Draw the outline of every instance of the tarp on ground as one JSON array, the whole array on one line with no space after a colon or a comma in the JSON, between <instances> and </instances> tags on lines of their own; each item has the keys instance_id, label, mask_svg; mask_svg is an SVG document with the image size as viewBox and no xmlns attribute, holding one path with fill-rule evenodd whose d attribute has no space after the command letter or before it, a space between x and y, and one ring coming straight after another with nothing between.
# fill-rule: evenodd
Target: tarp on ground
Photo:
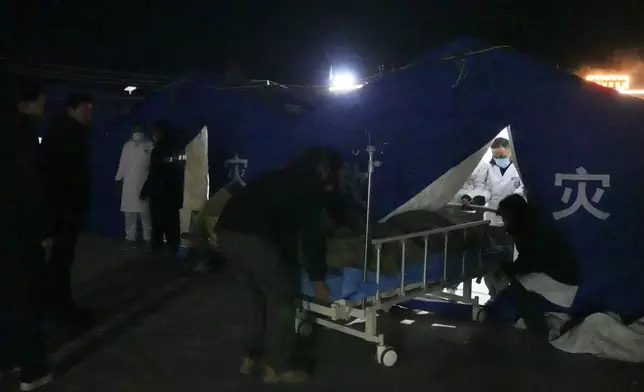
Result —
<instances>
[{"instance_id":1,"label":"tarp on ground","mask_svg":"<svg viewBox=\"0 0 644 392\"><path fill-rule=\"evenodd\" d=\"M574 308L579 311L608 310L631 315L644 314L644 260L642 184L636 176L644 171L644 160L639 158L644 140L644 101L590 84L575 76L546 65L506 47L495 48L475 40L461 39L422 59L416 65L389 74L316 110L295 134L299 137L294 143L302 146L315 143L333 146L364 163L366 144L378 147L376 158L383 163L375 172L373 179L373 204L375 217L383 217L407 203L450 169L457 167L473 154L485 152L484 148L506 125L510 126L519 168L531 202L537 204L545 218L558 228L574 244L583 264L583 281ZM464 168L452 171L452 177L445 186L459 188L479 161L472 158ZM432 207L433 200L415 200L415 208Z\"/></svg>"}]
</instances>

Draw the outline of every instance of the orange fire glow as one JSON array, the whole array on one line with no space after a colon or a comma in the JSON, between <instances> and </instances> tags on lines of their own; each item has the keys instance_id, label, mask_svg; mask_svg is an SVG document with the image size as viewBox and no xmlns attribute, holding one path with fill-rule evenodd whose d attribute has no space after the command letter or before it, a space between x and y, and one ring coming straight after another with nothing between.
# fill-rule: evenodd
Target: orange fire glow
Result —
<instances>
[{"instance_id":1,"label":"orange fire glow","mask_svg":"<svg viewBox=\"0 0 644 392\"><path fill-rule=\"evenodd\" d=\"M619 91L628 91L630 87L630 76L624 75L619 75L600 74L596 75L587 75L586 80L606 87L615 89Z\"/></svg>"}]
</instances>

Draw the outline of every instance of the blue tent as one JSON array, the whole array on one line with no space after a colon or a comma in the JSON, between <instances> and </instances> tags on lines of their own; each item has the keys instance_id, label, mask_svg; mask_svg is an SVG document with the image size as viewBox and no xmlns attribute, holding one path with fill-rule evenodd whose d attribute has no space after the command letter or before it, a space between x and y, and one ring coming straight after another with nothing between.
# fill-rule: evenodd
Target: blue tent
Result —
<instances>
[{"instance_id":1,"label":"blue tent","mask_svg":"<svg viewBox=\"0 0 644 392\"><path fill-rule=\"evenodd\" d=\"M509 124L519 167L531 201L538 204L543 214L573 242L583 262L583 283L574 306L579 310L610 310L630 315L644 315L644 240L642 189L634 174L644 172L644 160L638 159L644 140L644 101L587 83L573 75L554 69L504 47L494 48L477 41L461 39L422 59L415 65L389 74L348 95L317 109L297 131L296 146L315 143L334 146L349 156L356 155L364 162L364 148L369 143L378 147L377 159L383 164L374 174L373 195L374 210L377 216L383 217L412 198L438 178L484 146Z\"/></svg>"},{"instance_id":2,"label":"blue tent","mask_svg":"<svg viewBox=\"0 0 644 392\"><path fill-rule=\"evenodd\" d=\"M293 154L289 144L297 117L287 109L296 106L311 107L307 103L283 92L284 88L261 85L240 87L226 85L222 79L208 75L189 73L178 77L175 82L154 93L130 109L128 114L95 124L93 131L93 185L92 212L89 220L90 228L105 235L121 237L123 228L122 217L118 210L120 197L114 186L114 179L123 145L131 135L131 127L136 121L149 125L158 120L166 120L182 130L181 140L187 145L201 130L204 126L208 127L210 178L211 189L217 189L227 181L227 174L223 162L236 154L240 157L250 159L245 177L250 178L267 169L280 166Z\"/></svg>"}]
</instances>

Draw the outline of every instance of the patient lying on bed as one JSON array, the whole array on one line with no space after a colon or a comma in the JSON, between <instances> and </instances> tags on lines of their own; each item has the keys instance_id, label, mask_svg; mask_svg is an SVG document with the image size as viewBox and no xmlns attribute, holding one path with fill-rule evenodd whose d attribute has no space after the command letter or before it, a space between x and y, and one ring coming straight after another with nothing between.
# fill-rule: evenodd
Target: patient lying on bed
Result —
<instances>
[{"instance_id":1,"label":"patient lying on bed","mask_svg":"<svg viewBox=\"0 0 644 392\"><path fill-rule=\"evenodd\" d=\"M452 226L464 223L482 220L480 216L463 212L456 208L445 208L438 211L419 210L406 212L395 216L384 222L375 224L372 230L373 238L381 238ZM363 228L359 229L333 226L332 219L328 219L331 230L330 237L327 242L327 267L340 270L345 267L363 268L364 262L364 248L365 242ZM448 253L459 253L469 250L475 250L482 246L501 245L509 245L510 239L506 236L491 237L484 226L448 233ZM400 270L402 259L402 246L399 242L383 245L381 252L381 273L388 275L393 274ZM424 242L422 238L406 240L405 261L406 265L422 263L424 259ZM444 252L444 235L429 236L428 247L428 254ZM376 271L376 253L370 245L367 268Z\"/></svg>"}]
</instances>

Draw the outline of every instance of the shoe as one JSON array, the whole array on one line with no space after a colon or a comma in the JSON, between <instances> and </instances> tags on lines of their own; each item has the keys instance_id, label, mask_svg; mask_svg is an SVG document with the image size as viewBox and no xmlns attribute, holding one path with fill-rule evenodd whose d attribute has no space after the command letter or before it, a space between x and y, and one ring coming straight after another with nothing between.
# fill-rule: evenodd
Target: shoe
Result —
<instances>
[{"instance_id":1,"label":"shoe","mask_svg":"<svg viewBox=\"0 0 644 392\"><path fill-rule=\"evenodd\" d=\"M240 373L243 374L247 375L252 373L256 368L257 363L254 359L250 358L244 358L240 367Z\"/></svg>"},{"instance_id":2,"label":"shoe","mask_svg":"<svg viewBox=\"0 0 644 392\"><path fill-rule=\"evenodd\" d=\"M293 370L288 370L278 374L271 366L265 365L262 379L264 383L271 384L282 382L292 384L296 384L304 382L308 380L308 376L305 372L301 371Z\"/></svg>"},{"instance_id":3,"label":"shoe","mask_svg":"<svg viewBox=\"0 0 644 392\"><path fill-rule=\"evenodd\" d=\"M28 382L21 382L20 385L20 390L23 391L32 391L49 384L53 381L53 376L50 374L47 375L42 377L38 379Z\"/></svg>"}]
</instances>

